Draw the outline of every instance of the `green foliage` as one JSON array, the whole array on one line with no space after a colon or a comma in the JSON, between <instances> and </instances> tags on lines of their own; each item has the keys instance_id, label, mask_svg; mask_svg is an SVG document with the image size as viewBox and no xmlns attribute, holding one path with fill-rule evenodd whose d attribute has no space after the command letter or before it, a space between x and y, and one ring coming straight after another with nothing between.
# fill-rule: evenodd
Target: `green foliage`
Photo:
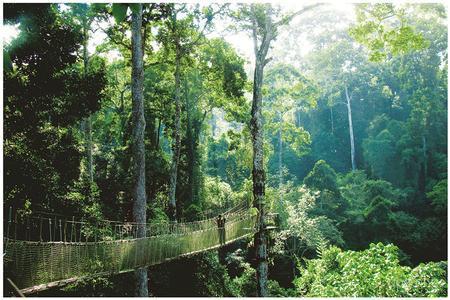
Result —
<instances>
[{"instance_id":1,"label":"green foliage","mask_svg":"<svg viewBox=\"0 0 450 300\"><path fill-rule=\"evenodd\" d=\"M307 261L305 267L299 266L301 276L295 280L295 286L301 296L320 297L441 297L447 296L447 263L434 263L422 264L414 268L399 265L398 248L392 244L386 245L379 243L370 245L369 249L360 252L350 251L343 251L333 246L324 251L320 258Z\"/></svg>"},{"instance_id":2,"label":"green foliage","mask_svg":"<svg viewBox=\"0 0 450 300\"><path fill-rule=\"evenodd\" d=\"M299 256L307 250L316 250L319 245L325 241L337 245L343 245L342 234L336 227L333 221L324 216L315 216L312 212L316 205L316 200L321 192L314 192L303 186L298 189L298 198L293 202L286 202L285 207L285 215L281 217L286 220L282 222L283 230L276 234L276 238L274 248L274 252L282 253L293 256Z\"/></svg>"},{"instance_id":3,"label":"green foliage","mask_svg":"<svg viewBox=\"0 0 450 300\"><path fill-rule=\"evenodd\" d=\"M312 170L304 179L304 184L311 188L317 190L322 191L326 189L332 192L338 192L337 185L337 177L335 171L323 160L317 161Z\"/></svg>"},{"instance_id":4,"label":"green foliage","mask_svg":"<svg viewBox=\"0 0 450 300\"><path fill-rule=\"evenodd\" d=\"M203 256L199 261L200 262L197 266L197 271L194 275L194 279L196 284L194 286L194 291L196 292L196 296L205 297L205 296L212 297L216 297L231 296L230 279L226 271L225 267L220 264L217 257L214 253L210 253Z\"/></svg>"},{"instance_id":5,"label":"green foliage","mask_svg":"<svg viewBox=\"0 0 450 300\"><path fill-rule=\"evenodd\" d=\"M88 296L95 297L103 297L107 295L107 292L113 288L113 282L109 278L103 277L96 277L94 278L85 278L81 280L67 286L63 288L64 292L73 297L84 297Z\"/></svg>"},{"instance_id":6,"label":"green foliage","mask_svg":"<svg viewBox=\"0 0 450 300\"><path fill-rule=\"evenodd\" d=\"M251 265L245 262L241 262L240 267L243 269L241 275L237 276L231 280L231 289L233 297L256 297L256 283L255 279L256 275L256 270L250 266ZM295 296L294 289L286 289L280 286L278 282L274 280L268 280L268 285L269 295L272 297L290 297Z\"/></svg>"},{"instance_id":7,"label":"green foliage","mask_svg":"<svg viewBox=\"0 0 450 300\"><path fill-rule=\"evenodd\" d=\"M20 4L12 4L5 7L9 21L21 20L19 27L20 31L19 38L9 45L7 50L14 65L14 72L5 73L5 132L5 168L6 180L5 185L6 205L12 205L18 208L22 207L26 201L30 201L33 208L60 210L63 205L63 200L73 181L78 178L81 153L77 131L72 127L78 120L99 109L105 83L104 65L100 59L89 71L86 78L76 61L76 53L81 45L81 33L62 22L58 13L51 5L37 4L32 6Z\"/></svg>"},{"instance_id":8,"label":"green foliage","mask_svg":"<svg viewBox=\"0 0 450 300\"><path fill-rule=\"evenodd\" d=\"M355 40L369 48L370 54L370 60L378 62L383 60L390 54L394 55L403 54L413 50L419 50L424 48L428 45L422 34L415 32L411 26L407 24L407 20L405 17L404 9L398 8L393 4L377 3L379 4L360 4L356 6L357 24L350 29L350 33ZM396 18L397 22L390 19ZM401 24L396 26L399 22Z\"/></svg>"},{"instance_id":9,"label":"green foliage","mask_svg":"<svg viewBox=\"0 0 450 300\"><path fill-rule=\"evenodd\" d=\"M236 133L230 130L226 135L224 134L218 139L210 139L208 143L206 170L207 174L213 177L219 177L223 181L229 183L234 190L246 191L245 187L246 179L250 178L252 161L251 154L251 144L248 138L249 131L244 131L240 133Z\"/></svg>"},{"instance_id":10,"label":"green foliage","mask_svg":"<svg viewBox=\"0 0 450 300\"><path fill-rule=\"evenodd\" d=\"M181 297L204 297L208 296L221 297L227 297L234 296L235 290L225 267L220 264L218 259L217 252L211 251L159 265L149 268L149 278L153 279L149 287L151 294L158 297L170 296Z\"/></svg>"},{"instance_id":11,"label":"green foliage","mask_svg":"<svg viewBox=\"0 0 450 300\"><path fill-rule=\"evenodd\" d=\"M244 269L241 275L232 279L233 295L237 297L256 297L256 281L254 280L256 276L256 270L251 267L248 263L243 263L242 265Z\"/></svg>"},{"instance_id":12,"label":"green foliage","mask_svg":"<svg viewBox=\"0 0 450 300\"><path fill-rule=\"evenodd\" d=\"M230 185L225 182L220 181L218 177L212 178L214 177L206 177L205 179L203 195L205 204L207 204L210 209L225 208L232 207L235 203L234 195Z\"/></svg>"},{"instance_id":13,"label":"green foliage","mask_svg":"<svg viewBox=\"0 0 450 300\"><path fill-rule=\"evenodd\" d=\"M130 5L126 4L118 3L113 3L112 6L112 13L117 23L120 23L125 20L127 14L128 6Z\"/></svg>"},{"instance_id":14,"label":"green foliage","mask_svg":"<svg viewBox=\"0 0 450 300\"><path fill-rule=\"evenodd\" d=\"M427 193L427 196L431 201L435 211L438 215L446 214L447 210L447 204L448 200L447 197L448 193L447 180L442 180L440 181L434 185L431 192Z\"/></svg>"},{"instance_id":15,"label":"green foliage","mask_svg":"<svg viewBox=\"0 0 450 300\"><path fill-rule=\"evenodd\" d=\"M197 205L196 204L192 204L188 206L188 208L184 211L184 215L187 222L198 220L202 218L203 216L203 212L201 208Z\"/></svg>"},{"instance_id":16,"label":"green foliage","mask_svg":"<svg viewBox=\"0 0 450 300\"><path fill-rule=\"evenodd\" d=\"M267 64L263 84L264 158L267 171L266 197L268 211L278 213L278 230L271 233L269 252L270 274L279 281L268 281L271 296L445 296L447 267L445 262L422 263L447 259L447 31L445 6L433 4L357 4L357 23L349 30L344 16L334 11L302 16L285 37L279 36L278 45L272 49L274 60ZM137 4L93 4L73 3L66 6L54 4L5 4L4 9L5 24L18 25L21 34L4 47L4 207L14 206L22 214L43 210L78 216L92 223L82 229L85 236L94 235L98 219L132 220L131 135L132 130L130 77L131 69L130 12L136 11ZM154 225L167 222L168 189L175 121L175 57L180 54L181 145L177 187L177 203L186 221L201 219L238 204L252 202L252 145L248 126L251 108L246 93L252 90L243 58L224 38L208 38L215 20L229 12L225 7L154 3L143 5L144 75L147 220ZM248 261L250 254L235 259L236 267L222 267L215 251L153 267L150 272L150 289L154 296L255 296L255 271ZM48 295L103 296L132 296L135 276L129 274L85 279L63 291L49 291ZM276 36L277 27L287 23L292 15L281 15L281 8L265 4L251 4L230 13L234 16L233 27L251 31L255 24L257 38L265 35L271 21ZM104 30L108 37L89 57L89 68L85 71L80 57L83 41L95 28L99 24L114 24ZM85 137L79 123L91 115L94 165L94 183L90 183L85 168ZM351 171L348 112L345 89L349 90L358 171ZM275 274L275 269L290 268L299 259L316 257L300 267L301 275L295 282L296 290L286 289L293 275ZM308 53L291 50L302 48L306 37L312 48ZM394 246L368 245L378 241L398 245ZM341 250L329 244L352 250L370 249L358 252ZM98 268L98 262L92 261L92 270Z\"/></svg>"},{"instance_id":17,"label":"green foliage","mask_svg":"<svg viewBox=\"0 0 450 300\"><path fill-rule=\"evenodd\" d=\"M331 168L323 159L316 162L313 168L303 181L306 186L316 191L320 191L320 195L318 200L318 204L315 209L315 214L320 215L324 215L336 221L341 222L343 213L347 207L347 203L343 197L342 199L337 183L337 175L333 168Z\"/></svg>"},{"instance_id":18,"label":"green foliage","mask_svg":"<svg viewBox=\"0 0 450 300\"><path fill-rule=\"evenodd\" d=\"M3 65L6 72L12 71L13 65L12 67L12 62L10 56L7 51L3 50Z\"/></svg>"},{"instance_id":19,"label":"green foliage","mask_svg":"<svg viewBox=\"0 0 450 300\"><path fill-rule=\"evenodd\" d=\"M383 114L375 118L370 124L368 129L369 135L367 139L363 141L364 156L365 156L373 174L378 177L392 182L398 185L403 185L407 180L407 176L405 167L411 166L409 159L413 160L416 154L409 149L400 153L399 149L406 147L405 143L409 143L405 139L405 123L394 120L390 120ZM390 164L393 168L386 168L386 164Z\"/></svg>"}]
</instances>

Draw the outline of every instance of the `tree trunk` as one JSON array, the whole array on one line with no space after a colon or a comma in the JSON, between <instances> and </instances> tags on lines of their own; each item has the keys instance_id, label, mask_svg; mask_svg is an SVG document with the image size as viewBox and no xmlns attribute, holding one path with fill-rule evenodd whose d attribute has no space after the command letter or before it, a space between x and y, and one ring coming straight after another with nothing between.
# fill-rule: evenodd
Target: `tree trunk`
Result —
<instances>
[{"instance_id":1,"label":"tree trunk","mask_svg":"<svg viewBox=\"0 0 450 300\"><path fill-rule=\"evenodd\" d=\"M188 186L187 205L192 204L194 199L194 177L195 153L194 151L195 143L193 135L193 126L191 116L191 107L187 93L188 93L186 80L185 79L184 90L185 94L186 116L187 125L186 128L186 134L187 154L186 152L187 160L187 166Z\"/></svg>"},{"instance_id":2,"label":"tree trunk","mask_svg":"<svg viewBox=\"0 0 450 300\"><path fill-rule=\"evenodd\" d=\"M258 210L258 214L257 231L254 237L254 241L256 253L257 269L257 296L264 297L268 295L267 290L268 263L267 260L267 237L265 229L265 174L263 162L263 140L262 107L262 94L263 64L257 60L255 69L253 97L251 123L253 151L253 187L254 205Z\"/></svg>"},{"instance_id":3,"label":"tree trunk","mask_svg":"<svg viewBox=\"0 0 450 300\"><path fill-rule=\"evenodd\" d=\"M422 135L422 146L423 156L424 172L425 178L426 178L428 170L427 157L427 146L426 139L425 135Z\"/></svg>"},{"instance_id":4,"label":"tree trunk","mask_svg":"<svg viewBox=\"0 0 450 300\"><path fill-rule=\"evenodd\" d=\"M347 103L348 120L349 126L350 143L351 147L351 157L352 171L356 171L355 152L354 136L353 131L352 117L351 106L351 99L349 96L347 86L345 86L345 92Z\"/></svg>"},{"instance_id":5,"label":"tree trunk","mask_svg":"<svg viewBox=\"0 0 450 300\"><path fill-rule=\"evenodd\" d=\"M147 203L146 199L145 182L145 152L144 141L145 125L143 90L143 62L142 39L142 4L137 4L138 8L132 12L132 76L131 80L132 90L132 121L133 125L132 132L132 154L133 162L132 166L134 183L133 192L134 203L133 208L133 215L134 221L141 224L138 226L137 237L141 238L146 236L146 207ZM138 268L135 272L137 281L136 290L136 296L144 297L148 297L148 281L146 268Z\"/></svg>"},{"instance_id":6,"label":"tree trunk","mask_svg":"<svg viewBox=\"0 0 450 300\"><path fill-rule=\"evenodd\" d=\"M272 18L272 8L270 4L265 5L264 18L262 22L259 14L255 11L255 7L251 3L251 25L255 57L255 65L253 85L253 95L250 126L252 136L253 156L253 167L252 171L254 207L258 209L257 224L256 232L254 236L254 241L256 260L257 296L262 297L268 296L268 288L267 290L268 279L267 233L265 219L265 174L264 167L263 138L262 95L263 72L265 65L271 60L266 58L270 45L271 41L275 38L278 24L287 24L294 17L316 6L312 5L292 15L281 23L273 23ZM260 40L257 35L261 36Z\"/></svg>"},{"instance_id":7,"label":"tree trunk","mask_svg":"<svg viewBox=\"0 0 450 300\"><path fill-rule=\"evenodd\" d=\"M280 196L279 205L281 205L283 201L283 194L282 189L283 183L282 164L282 153L283 149L282 136L282 122L281 112L280 114L280 120L279 139L279 158L278 156L279 162L279 194Z\"/></svg>"},{"instance_id":8,"label":"tree trunk","mask_svg":"<svg viewBox=\"0 0 450 300\"><path fill-rule=\"evenodd\" d=\"M253 91L253 96L250 125L252 135L253 157L253 168L252 172L253 182L253 191L254 205L258 210L257 230L254 236L254 242L256 254L256 262L257 296L262 297L268 296L267 283L268 275L267 236L265 220L265 180L263 144L264 140L263 135L262 102L262 88L264 67L267 62L266 58L271 40L273 39L272 26L270 18L270 9L267 11L269 20L266 20L266 30L259 47L258 47L256 14L253 17L253 37L255 54L256 58L255 63Z\"/></svg>"},{"instance_id":9,"label":"tree trunk","mask_svg":"<svg viewBox=\"0 0 450 300\"><path fill-rule=\"evenodd\" d=\"M296 127L299 128L301 127L301 111L299 108L296 112Z\"/></svg>"},{"instance_id":10,"label":"tree trunk","mask_svg":"<svg viewBox=\"0 0 450 300\"><path fill-rule=\"evenodd\" d=\"M200 201L200 190L203 179L201 169L201 154L199 150L200 137L202 126L206 116L206 111L201 119L197 119L193 125L193 132L192 136L193 140L193 149L192 147L193 155L193 168L192 177L193 177L192 181L193 185L192 190L192 199L193 203L198 205Z\"/></svg>"},{"instance_id":11,"label":"tree trunk","mask_svg":"<svg viewBox=\"0 0 450 300\"><path fill-rule=\"evenodd\" d=\"M86 147L87 153L88 167L89 181L91 187L94 181L93 170L93 164L92 143L92 119L89 115L86 119L86 128L85 126L86 132Z\"/></svg>"},{"instance_id":12,"label":"tree trunk","mask_svg":"<svg viewBox=\"0 0 450 300\"><path fill-rule=\"evenodd\" d=\"M179 43L178 38L176 40L175 75L175 118L174 122L175 126L174 133L174 140L172 146L172 164L170 174L169 199L169 216L172 221L177 221L176 199L176 195L177 177L178 167L180 152L180 134L181 120L180 122L181 115L180 92L180 79L181 51Z\"/></svg>"},{"instance_id":13,"label":"tree trunk","mask_svg":"<svg viewBox=\"0 0 450 300\"><path fill-rule=\"evenodd\" d=\"M331 134L334 135L334 121L333 108L334 107L330 106L330 111L331 127Z\"/></svg>"},{"instance_id":14,"label":"tree trunk","mask_svg":"<svg viewBox=\"0 0 450 300\"><path fill-rule=\"evenodd\" d=\"M424 134L422 136L422 149L423 161L422 165L420 169L420 173L418 177L418 184L419 190L423 193L425 192L426 188L427 174L428 170L427 157L427 147L426 138Z\"/></svg>"},{"instance_id":15,"label":"tree trunk","mask_svg":"<svg viewBox=\"0 0 450 300\"><path fill-rule=\"evenodd\" d=\"M92 123L91 116L89 116L82 121L85 123L84 130L85 128L84 136L85 134L85 147L87 163L87 169L89 180L89 184L91 188L93 181L93 167L92 144ZM83 69L85 79L87 78L87 74L89 61L87 45L88 44L89 34L88 21L85 17L83 20L83 59L84 71Z\"/></svg>"},{"instance_id":16,"label":"tree trunk","mask_svg":"<svg viewBox=\"0 0 450 300\"><path fill-rule=\"evenodd\" d=\"M161 127L162 123L161 118L158 118L158 124L157 131L155 135L156 135L155 138L155 150L158 150L159 148L160 139Z\"/></svg>"},{"instance_id":17,"label":"tree trunk","mask_svg":"<svg viewBox=\"0 0 450 300\"><path fill-rule=\"evenodd\" d=\"M210 123L211 123L212 136L214 139L216 135L217 123L217 118L213 111L211 115L211 119Z\"/></svg>"}]
</instances>

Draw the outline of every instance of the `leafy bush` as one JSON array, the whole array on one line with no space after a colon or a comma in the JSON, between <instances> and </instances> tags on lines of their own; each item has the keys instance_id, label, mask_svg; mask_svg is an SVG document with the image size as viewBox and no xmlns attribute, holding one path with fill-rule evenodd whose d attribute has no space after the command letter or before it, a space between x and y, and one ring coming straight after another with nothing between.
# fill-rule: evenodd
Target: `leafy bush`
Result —
<instances>
[{"instance_id":1,"label":"leafy bush","mask_svg":"<svg viewBox=\"0 0 450 300\"><path fill-rule=\"evenodd\" d=\"M202 210L201 209L198 205L194 204L191 204L186 210L184 214L185 217L187 222L198 220L202 218L203 214Z\"/></svg>"},{"instance_id":2,"label":"leafy bush","mask_svg":"<svg viewBox=\"0 0 450 300\"><path fill-rule=\"evenodd\" d=\"M323 297L404 297L440 297L447 296L447 262L422 264L414 268L399 265L398 248L392 244L384 245L379 243L370 245L369 249L362 251L345 251L333 246L326 249L322 252L320 258L307 261L305 267L299 267L301 276L294 281L297 290L301 296Z\"/></svg>"},{"instance_id":3,"label":"leafy bush","mask_svg":"<svg viewBox=\"0 0 450 300\"><path fill-rule=\"evenodd\" d=\"M228 183L221 181L219 177L206 177L205 179L204 196L204 201L211 209L215 209L229 206L234 203L234 196L233 191L231 187Z\"/></svg>"},{"instance_id":4,"label":"leafy bush","mask_svg":"<svg viewBox=\"0 0 450 300\"><path fill-rule=\"evenodd\" d=\"M232 280L233 291L233 295L237 297L247 297L256 296L256 270L251 267L249 263L243 263L242 266L244 270L241 276L237 277Z\"/></svg>"}]
</instances>

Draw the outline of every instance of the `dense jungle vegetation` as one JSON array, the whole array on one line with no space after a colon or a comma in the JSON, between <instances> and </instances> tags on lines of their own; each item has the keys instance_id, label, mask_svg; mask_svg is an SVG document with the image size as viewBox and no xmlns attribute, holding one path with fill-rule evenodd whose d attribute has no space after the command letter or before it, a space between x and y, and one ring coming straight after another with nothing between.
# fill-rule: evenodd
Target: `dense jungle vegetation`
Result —
<instances>
[{"instance_id":1,"label":"dense jungle vegetation","mask_svg":"<svg viewBox=\"0 0 450 300\"><path fill-rule=\"evenodd\" d=\"M4 221L10 206L24 215L42 211L94 221L102 219L155 223L206 219L243 202L258 209L258 215L275 214L276 228L213 250L129 273L85 279L58 289L44 291L37 296L304 296L327 297L352 296L447 296L447 126L448 72L447 11L442 4L351 4L347 13L330 4L291 7L266 4L95 4L4 4L4 29L15 33L3 46L3 131Z\"/></svg>"}]
</instances>

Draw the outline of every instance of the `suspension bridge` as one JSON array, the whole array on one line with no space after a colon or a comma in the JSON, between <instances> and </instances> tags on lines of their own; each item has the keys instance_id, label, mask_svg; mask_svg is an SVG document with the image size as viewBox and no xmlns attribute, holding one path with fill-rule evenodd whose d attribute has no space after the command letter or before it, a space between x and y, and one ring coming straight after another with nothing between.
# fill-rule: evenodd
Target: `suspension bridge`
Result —
<instances>
[{"instance_id":1,"label":"suspension bridge","mask_svg":"<svg viewBox=\"0 0 450 300\"><path fill-rule=\"evenodd\" d=\"M19 217L16 213L13 219L10 211L4 239L4 271L22 293L26 295L75 282L82 278L130 272L140 267L150 266L209 250L228 244L254 233L257 218L248 207L240 206L223 213L226 220L224 228L218 228L216 218L192 222L177 223L173 222L151 223L118 222L105 220L93 222L78 221L60 216L31 215ZM138 228L145 227L147 237L137 238Z\"/></svg>"}]
</instances>

